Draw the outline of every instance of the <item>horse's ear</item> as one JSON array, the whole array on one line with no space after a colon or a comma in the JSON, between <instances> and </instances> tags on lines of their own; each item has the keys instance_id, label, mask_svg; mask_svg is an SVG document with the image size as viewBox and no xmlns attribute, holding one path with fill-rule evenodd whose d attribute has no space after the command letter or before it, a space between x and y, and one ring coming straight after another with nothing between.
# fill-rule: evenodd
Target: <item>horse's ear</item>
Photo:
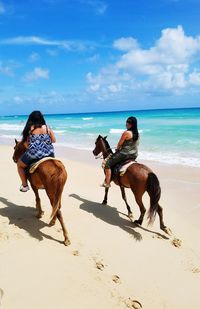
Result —
<instances>
[{"instance_id":1,"label":"horse's ear","mask_svg":"<svg viewBox=\"0 0 200 309\"><path fill-rule=\"evenodd\" d=\"M15 139L15 144L17 145L19 142L18 143L17 139Z\"/></svg>"},{"instance_id":2,"label":"horse's ear","mask_svg":"<svg viewBox=\"0 0 200 309\"><path fill-rule=\"evenodd\" d=\"M107 136L105 136L104 138L106 141L107 137Z\"/></svg>"}]
</instances>

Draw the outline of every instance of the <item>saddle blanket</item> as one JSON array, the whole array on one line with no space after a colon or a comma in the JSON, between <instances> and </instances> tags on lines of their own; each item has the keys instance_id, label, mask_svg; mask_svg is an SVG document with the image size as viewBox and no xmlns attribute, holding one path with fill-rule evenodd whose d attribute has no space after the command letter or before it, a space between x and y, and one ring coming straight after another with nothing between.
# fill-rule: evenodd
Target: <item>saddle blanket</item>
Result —
<instances>
[{"instance_id":1,"label":"saddle blanket","mask_svg":"<svg viewBox=\"0 0 200 309\"><path fill-rule=\"evenodd\" d=\"M131 161L133 160L129 161L126 163L127 162L118 164L117 165L113 167L112 172L113 170L114 174L120 174L118 175L123 176L126 172L129 166L131 166L133 164L138 163L135 161ZM107 158L104 160L103 159L102 165L103 170L105 167L106 161L107 161L109 157Z\"/></svg>"},{"instance_id":2,"label":"saddle blanket","mask_svg":"<svg viewBox=\"0 0 200 309\"><path fill-rule=\"evenodd\" d=\"M46 157L44 158L43 158L30 166L29 171L30 174L34 173L35 171L41 163L42 163L49 160L58 160L58 159L51 157Z\"/></svg>"},{"instance_id":3,"label":"saddle blanket","mask_svg":"<svg viewBox=\"0 0 200 309\"><path fill-rule=\"evenodd\" d=\"M129 162L124 165L122 165L119 171L120 176L123 176L126 172L129 166L131 166L133 164L138 163L136 161L132 161L130 162Z\"/></svg>"}]
</instances>

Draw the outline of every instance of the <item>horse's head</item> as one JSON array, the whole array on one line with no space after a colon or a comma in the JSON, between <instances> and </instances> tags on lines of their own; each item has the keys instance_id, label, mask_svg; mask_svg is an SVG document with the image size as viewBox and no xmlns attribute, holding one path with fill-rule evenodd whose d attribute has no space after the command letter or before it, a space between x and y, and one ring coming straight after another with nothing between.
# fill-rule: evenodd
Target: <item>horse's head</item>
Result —
<instances>
[{"instance_id":1,"label":"horse's head","mask_svg":"<svg viewBox=\"0 0 200 309\"><path fill-rule=\"evenodd\" d=\"M14 162L17 163L22 154L26 151L26 148L23 142L20 142L15 139L15 143L14 150L13 158L12 156Z\"/></svg>"},{"instance_id":2,"label":"horse's head","mask_svg":"<svg viewBox=\"0 0 200 309\"><path fill-rule=\"evenodd\" d=\"M96 140L95 145L95 150L94 148L93 153L96 157L97 156L101 153L102 153L104 158L108 156L108 155L113 152L112 151L107 140L106 141L107 137L108 136L102 137L100 134Z\"/></svg>"}]
</instances>

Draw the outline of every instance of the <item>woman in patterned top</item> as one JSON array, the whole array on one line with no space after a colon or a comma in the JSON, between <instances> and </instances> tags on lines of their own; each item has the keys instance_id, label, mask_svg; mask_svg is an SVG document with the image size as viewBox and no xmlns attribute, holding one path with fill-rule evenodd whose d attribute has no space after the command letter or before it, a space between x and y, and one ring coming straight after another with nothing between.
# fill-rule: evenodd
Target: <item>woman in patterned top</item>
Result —
<instances>
[{"instance_id":1,"label":"woman in patterned top","mask_svg":"<svg viewBox=\"0 0 200 309\"><path fill-rule=\"evenodd\" d=\"M22 141L25 145L27 149L20 159L17 164L19 175L23 184L19 187L21 192L28 192L29 188L25 171L25 168L30 165L45 157L54 157L54 148L52 144L56 142L55 136L53 132L46 124L44 117L40 111L33 111L29 116L29 117L22 133Z\"/></svg>"}]
</instances>

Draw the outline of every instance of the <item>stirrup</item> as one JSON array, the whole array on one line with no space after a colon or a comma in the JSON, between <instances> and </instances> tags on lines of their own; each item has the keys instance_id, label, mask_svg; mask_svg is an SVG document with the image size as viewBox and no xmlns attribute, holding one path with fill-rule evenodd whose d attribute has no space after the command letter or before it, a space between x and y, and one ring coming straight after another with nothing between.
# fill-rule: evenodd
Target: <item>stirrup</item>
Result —
<instances>
[{"instance_id":1,"label":"stirrup","mask_svg":"<svg viewBox=\"0 0 200 309\"><path fill-rule=\"evenodd\" d=\"M28 185L25 186L21 185L19 190L22 192L26 192L31 189L29 187Z\"/></svg>"}]
</instances>

